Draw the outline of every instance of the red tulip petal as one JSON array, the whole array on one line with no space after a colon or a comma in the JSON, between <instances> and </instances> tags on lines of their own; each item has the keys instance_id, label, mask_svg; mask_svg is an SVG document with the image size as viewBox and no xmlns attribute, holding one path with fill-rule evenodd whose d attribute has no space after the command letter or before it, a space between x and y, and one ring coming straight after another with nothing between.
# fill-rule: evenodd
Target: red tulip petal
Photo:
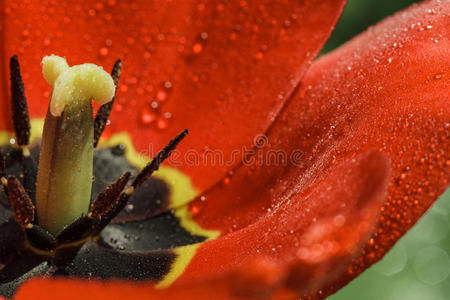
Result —
<instances>
[{"instance_id":1,"label":"red tulip petal","mask_svg":"<svg viewBox=\"0 0 450 300\"><path fill-rule=\"evenodd\" d=\"M100 64L109 69L118 57L123 60L123 74L109 132L128 131L141 154L153 155L181 130L188 127L192 134L179 149L192 151L198 159L203 159L209 149L223 151L225 161L231 161L231 151L246 145L251 147L254 135L267 129L328 37L346 1L324 0L250 2L244 1L231 1L224 5L222 1L211 1L206 4L200 1L150 3L146 1L109 1L105 3L88 1L75 4L63 1L31 1L25 2L4 1L1 18L4 25L5 59L16 52L22 64L23 75L33 117L43 116L48 104L49 87L41 77L40 61L43 56L52 53L67 57L70 65L88 61ZM195 185L201 190L214 183L240 161L236 160L226 167L206 162L194 167L185 165L180 168L192 177Z\"/></svg>"},{"instance_id":2,"label":"red tulip petal","mask_svg":"<svg viewBox=\"0 0 450 300\"><path fill-rule=\"evenodd\" d=\"M225 182L191 204L190 209L196 214L195 220L205 228L220 229L225 233L243 228L261 218L267 209L275 209L284 195L300 182L303 189L314 188L317 178L343 157L355 155L373 149L378 149L388 155L392 162L392 178L377 233L366 246L364 254L329 292L334 291L383 256L406 231L411 227L447 187L450 174L449 142L450 138L450 87L448 79L450 68L450 6L435 1L417 5L386 20L334 52L320 59L308 72L296 97L283 112L261 145L268 144L263 148L258 148L256 156L264 159L262 166L242 167ZM284 150L289 164L298 164L297 168L285 166L281 163L270 165L269 153Z\"/></svg>"},{"instance_id":3,"label":"red tulip petal","mask_svg":"<svg viewBox=\"0 0 450 300\"><path fill-rule=\"evenodd\" d=\"M344 161L324 176L315 189L298 193L295 189L280 202L279 206L252 225L218 239L202 244L190 264L175 284L167 289L158 291L131 283L115 286L117 295L134 299L142 295L163 295L168 299L179 299L181 291L185 298L200 299L210 299L213 294L215 299L236 299L247 298L254 299L258 296L268 296L275 288L280 290L276 293L294 295L296 290L307 289L334 279L348 263L359 251L359 246L368 239L376 223L389 180L389 163L385 155L374 151ZM104 284L90 285L80 281L64 281L64 291L58 288L58 282L47 282L39 280L39 285L31 282L18 291L16 299L26 299L31 293L38 294L42 291L47 291L46 297L62 297L68 294L87 295L93 299L99 299L110 295L111 288L98 289Z\"/></svg>"}]
</instances>

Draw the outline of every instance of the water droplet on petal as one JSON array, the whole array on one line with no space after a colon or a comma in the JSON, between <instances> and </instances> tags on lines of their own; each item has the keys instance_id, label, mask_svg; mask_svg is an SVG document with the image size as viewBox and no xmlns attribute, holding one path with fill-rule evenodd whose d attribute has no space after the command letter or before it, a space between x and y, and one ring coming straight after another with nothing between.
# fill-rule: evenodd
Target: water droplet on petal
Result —
<instances>
[{"instance_id":1,"label":"water droplet on petal","mask_svg":"<svg viewBox=\"0 0 450 300\"><path fill-rule=\"evenodd\" d=\"M99 54L102 56L106 56L109 52L108 48L104 47L102 47L101 49L100 47Z\"/></svg>"},{"instance_id":2,"label":"water droplet on petal","mask_svg":"<svg viewBox=\"0 0 450 300\"><path fill-rule=\"evenodd\" d=\"M152 101L150 105L153 109L157 109L159 105L157 101Z\"/></svg>"},{"instance_id":3,"label":"water droplet on petal","mask_svg":"<svg viewBox=\"0 0 450 300\"><path fill-rule=\"evenodd\" d=\"M198 53L202 52L203 48L202 44L198 43L196 43L193 45L192 52L195 54L200 54Z\"/></svg>"},{"instance_id":4,"label":"water droplet on petal","mask_svg":"<svg viewBox=\"0 0 450 300\"><path fill-rule=\"evenodd\" d=\"M157 92L156 99L161 102L166 100L167 98L167 93L164 91L160 90Z\"/></svg>"},{"instance_id":5,"label":"water droplet on petal","mask_svg":"<svg viewBox=\"0 0 450 300\"><path fill-rule=\"evenodd\" d=\"M148 125L155 121L156 117L156 115L152 112L147 109L144 109L141 114L141 118L140 120L143 125Z\"/></svg>"},{"instance_id":6,"label":"water droplet on petal","mask_svg":"<svg viewBox=\"0 0 450 300\"><path fill-rule=\"evenodd\" d=\"M158 129L162 130L167 128L168 126L168 121L166 119L162 118L158 118L157 125Z\"/></svg>"}]
</instances>

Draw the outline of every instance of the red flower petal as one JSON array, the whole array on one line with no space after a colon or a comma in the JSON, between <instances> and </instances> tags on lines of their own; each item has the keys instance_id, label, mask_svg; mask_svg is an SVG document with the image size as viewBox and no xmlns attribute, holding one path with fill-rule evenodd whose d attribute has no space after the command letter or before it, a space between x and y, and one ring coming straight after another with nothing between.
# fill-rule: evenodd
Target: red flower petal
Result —
<instances>
[{"instance_id":1,"label":"red flower petal","mask_svg":"<svg viewBox=\"0 0 450 300\"><path fill-rule=\"evenodd\" d=\"M277 288L279 295L294 295L294 290L304 290L334 280L341 270L358 251L362 242L367 241L372 228L374 228L389 180L389 165L385 155L375 151L345 161L331 171L313 190L302 193L300 202L296 193L286 196L277 209L247 228L203 244L198 250L193 260L177 282L166 290L155 291L148 287L131 284L116 285L115 297L134 298L144 295L162 295L169 299L179 299L181 291L185 298L200 299L210 299L212 295L219 299L237 299L268 295ZM79 297L90 299L106 297L110 295L111 288L98 289L102 284L91 286L82 281L64 281L64 290L58 289L59 282L47 282L39 280L25 285L18 293L15 299L25 299L30 295L46 290L46 299L55 299L68 294L75 294ZM355 183L347 186L348 181Z\"/></svg>"},{"instance_id":2,"label":"red flower petal","mask_svg":"<svg viewBox=\"0 0 450 300\"><path fill-rule=\"evenodd\" d=\"M53 53L67 57L71 65L90 61L110 68L117 57L123 60L124 70L115 110L109 132L126 131L130 133L137 148L144 154L153 155L181 130L187 127L193 135L179 149L194 151L197 158L209 149L222 151L226 162L231 156L231 151L244 145L250 146L254 135L267 129L328 37L343 7L344 1L329 0L246 2L231 1L225 5L220 1L205 3L198 1L181 2L117 1L97 2L85 1L75 4L52 0L47 4L35 0L26 2L5 1L0 17L3 22L5 47L4 60L14 53L18 54L22 65L23 75L33 117L43 116L48 104L49 88L41 77L40 62L43 55ZM237 161L227 167L206 163L196 167L186 166L181 168L193 177L194 183L199 189L206 188L223 176ZM7 77L3 73L2 84ZM4 87L1 96L5 97Z\"/></svg>"},{"instance_id":3,"label":"red flower petal","mask_svg":"<svg viewBox=\"0 0 450 300\"><path fill-rule=\"evenodd\" d=\"M248 295L261 295L281 286L294 287L306 293L305 289L312 288L311 298L322 298L344 284L382 256L417 220L447 186L450 172L448 121L450 117L448 76L449 66L449 48L450 8L437 2L428 2L414 7L387 20L316 63L307 75L301 89L268 133L267 147L258 148L264 156L271 150L285 150L290 156L296 150L301 150L303 160L295 161L298 165L266 165L240 168L229 180L211 190L204 202L200 199L189 207L202 225L223 230L226 235L202 245L186 270L171 288L154 293L166 293L167 298L184 289L201 299L206 291L218 298L237 291L244 292ZM31 282L29 292L36 293L58 283L45 284L38 280L38 284ZM380 222L376 235L368 241L377 218ZM74 290L82 289L86 284L74 282ZM124 296L133 296L131 289L124 288ZM353 264L349 263L355 254L361 256ZM377 217L379 205L383 205L381 217ZM145 291L135 287L136 296ZM26 295L26 285L19 295ZM283 288L278 295L289 291ZM275 275L262 277L263 273ZM205 284L202 280L214 280ZM391 162L389 169L386 156Z\"/></svg>"},{"instance_id":4,"label":"red flower petal","mask_svg":"<svg viewBox=\"0 0 450 300\"><path fill-rule=\"evenodd\" d=\"M450 132L449 128L450 113L449 96L450 88L447 78L450 68L449 18L450 7L438 2L428 2L414 7L386 20L338 50L318 61L307 74L296 97L283 112L267 136L267 147L258 149L257 155L267 158L269 152L284 150L289 160L300 150L301 158L298 168L286 167L281 164L268 166L269 160L261 166L243 167L237 170L228 183L220 185L191 204L191 211L198 212L195 220L205 227L219 229L226 233L246 227L265 215L265 210L277 208L280 200L300 182L299 192L308 189L315 189L315 183L342 157L353 156L373 148L386 153L392 161L392 177L380 220L380 225L375 236L366 246L364 254L329 292L338 288L383 256L404 233L408 230L447 187L450 171L449 142Z\"/></svg>"}]
</instances>

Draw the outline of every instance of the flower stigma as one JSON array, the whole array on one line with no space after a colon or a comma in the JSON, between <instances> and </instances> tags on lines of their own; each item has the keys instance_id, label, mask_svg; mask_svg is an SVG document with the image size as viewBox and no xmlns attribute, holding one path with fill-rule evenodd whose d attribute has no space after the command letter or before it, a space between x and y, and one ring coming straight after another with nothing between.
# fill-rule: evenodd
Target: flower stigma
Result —
<instances>
[{"instance_id":1,"label":"flower stigma","mask_svg":"<svg viewBox=\"0 0 450 300\"><path fill-rule=\"evenodd\" d=\"M42 60L42 69L44 77L49 84L53 86L53 90L49 107L45 121L42 140L36 189L36 202L39 224L52 234L57 234L67 225L89 211L92 186L93 162L94 122L91 99L102 105L112 100L115 92L115 87L113 79L103 68L93 64L85 64L69 67L65 59L51 54Z\"/></svg>"}]
</instances>

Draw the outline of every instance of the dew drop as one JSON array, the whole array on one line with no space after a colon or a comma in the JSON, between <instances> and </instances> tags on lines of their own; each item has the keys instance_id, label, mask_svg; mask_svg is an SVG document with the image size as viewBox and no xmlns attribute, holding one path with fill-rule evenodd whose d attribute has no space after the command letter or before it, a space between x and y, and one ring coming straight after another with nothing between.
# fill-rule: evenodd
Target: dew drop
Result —
<instances>
[{"instance_id":1,"label":"dew drop","mask_svg":"<svg viewBox=\"0 0 450 300\"><path fill-rule=\"evenodd\" d=\"M123 110L123 105L118 103L113 106L115 110L115 111L120 112Z\"/></svg>"},{"instance_id":2,"label":"dew drop","mask_svg":"<svg viewBox=\"0 0 450 300\"><path fill-rule=\"evenodd\" d=\"M158 118L157 125L158 129L162 130L167 128L168 126L168 121L166 119L162 118Z\"/></svg>"},{"instance_id":3,"label":"dew drop","mask_svg":"<svg viewBox=\"0 0 450 300\"><path fill-rule=\"evenodd\" d=\"M130 212L134 210L134 205L132 204L128 204L125 206L125 210L128 212Z\"/></svg>"},{"instance_id":4,"label":"dew drop","mask_svg":"<svg viewBox=\"0 0 450 300\"><path fill-rule=\"evenodd\" d=\"M169 81L165 81L164 84L163 84L166 89L171 89L172 87L172 83Z\"/></svg>"},{"instance_id":5,"label":"dew drop","mask_svg":"<svg viewBox=\"0 0 450 300\"><path fill-rule=\"evenodd\" d=\"M99 54L102 56L106 56L109 52L108 48L104 47L102 47L101 49L100 47Z\"/></svg>"},{"instance_id":6,"label":"dew drop","mask_svg":"<svg viewBox=\"0 0 450 300\"><path fill-rule=\"evenodd\" d=\"M124 84L120 85L120 88L119 88L121 92L127 92L128 90L128 86Z\"/></svg>"},{"instance_id":7,"label":"dew drop","mask_svg":"<svg viewBox=\"0 0 450 300\"><path fill-rule=\"evenodd\" d=\"M152 101L150 105L153 109L157 109L159 106L158 102L156 101Z\"/></svg>"},{"instance_id":8,"label":"dew drop","mask_svg":"<svg viewBox=\"0 0 450 300\"><path fill-rule=\"evenodd\" d=\"M166 100L167 98L167 93L165 91L161 90L159 90L156 95L156 99L161 102Z\"/></svg>"},{"instance_id":9,"label":"dew drop","mask_svg":"<svg viewBox=\"0 0 450 300\"><path fill-rule=\"evenodd\" d=\"M151 58L151 53L147 51L146 50L143 54L144 59L148 59Z\"/></svg>"},{"instance_id":10,"label":"dew drop","mask_svg":"<svg viewBox=\"0 0 450 300\"><path fill-rule=\"evenodd\" d=\"M197 215L201 212L202 208L205 205L202 203L198 203L197 201L197 203L191 206L190 209L191 214L195 216L196 215Z\"/></svg>"},{"instance_id":11,"label":"dew drop","mask_svg":"<svg viewBox=\"0 0 450 300\"><path fill-rule=\"evenodd\" d=\"M155 121L156 117L156 115L152 112L147 109L144 109L141 114L141 116L140 120L143 125L148 125Z\"/></svg>"},{"instance_id":12,"label":"dew drop","mask_svg":"<svg viewBox=\"0 0 450 300\"><path fill-rule=\"evenodd\" d=\"M51 44L51 40L50 37L46 37L44 40L44 42L43 42L45 46L49 46Z\"/></svg>"},{"instance_id":13,"label":"dew drop","mask_svg":"<svg viewBox=\"0 0 450 300\"><path fill-rule=\"evenodd\" d=\"M441 73L434 75L434 79L438 80L439 79L443 78L445 75L445 73Z\"/></svg>"},{"instance_id":14,"label":"dew drop","mask_svg":"<svg viewBox=\"0 0 450 300\"><path fill-rule=\"evenodd\" d=\"M202 52L203 48L202 44L198 43L195 43L193 46L192 51L194 54L198 54Z\"/></svg>"}]
</instances>

